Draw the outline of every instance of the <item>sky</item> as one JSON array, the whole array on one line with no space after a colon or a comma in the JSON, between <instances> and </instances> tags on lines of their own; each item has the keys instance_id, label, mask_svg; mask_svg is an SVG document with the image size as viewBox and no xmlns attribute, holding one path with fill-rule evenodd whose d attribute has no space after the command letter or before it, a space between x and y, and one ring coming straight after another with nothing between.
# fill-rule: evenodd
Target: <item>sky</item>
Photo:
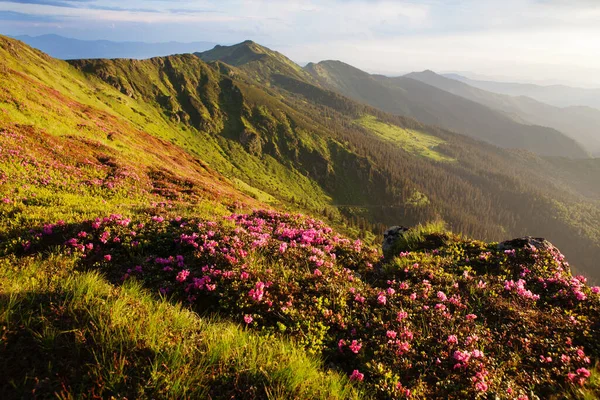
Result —
<instances>
[{"instance_id":1,"label":"sky","mask_svg":"<svg viewBox=\"0 0 600 400\"><path fill-rule=\"evenodd\" d=\"M564 83L600 87L600 0L274 0L221 0L215 1L159 0L0 0L0 34L27 35L55 34L78 39L97 39L156 42L176 41L187 42L202 41L231 44L250 39L283 53L298 63L335 59L346 62L366 71L394 75L429 69L439 72L467 72L497 79L553 83Z\"/></svg>"}]
</instances>

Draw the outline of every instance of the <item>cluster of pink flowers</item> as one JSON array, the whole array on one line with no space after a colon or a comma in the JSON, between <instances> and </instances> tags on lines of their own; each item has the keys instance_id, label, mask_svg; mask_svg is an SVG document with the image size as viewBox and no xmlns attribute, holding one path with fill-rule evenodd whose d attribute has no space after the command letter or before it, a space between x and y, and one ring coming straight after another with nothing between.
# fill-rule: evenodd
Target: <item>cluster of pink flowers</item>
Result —
<instances>
[{"instance_id":1,"label":"cluster of pink flowers","mask_svg":"<svg viewBox=\"0 0 600 400\"><path fill-rule=\"evenodd\" d=\"M520 279L516 282L512 281L504 281L504 287L506 291L512 291L516 292L518 296L525 299L529 299L535 301L539 300L540 296L531 292L531 291L526 289L525 287L527 283L524 279Z\"/></svg>"},{"instance_id":2,"label":"cluster of pink flowers","mask_svg":"<svg viewBox=\"0 0 600 400\"><path fill-rule=\"evenodd\" d=\"M350 343L349 348L353 353L357 354L360 351L362 347L362 343L361 343L356 340L352 340L351 345Z\"/></svg>"},{"instance_id":3,"label":"cluster of pink flowers","mask_svg":"<svg viewBox=\"0 0 600 400\"><path fill-rule=\"evenodd\" d=\"M355 381L359 381L359 382L363 381L364 377L364 374L355 369L350 376L350 380Z\"/></svg>"},{"instance_id":4,"label":"cluster of pink flowers","mask_svg":"<svg viewBox=\"0 0 600 400\"><path fill-rule=\"evenodd\" d=\"M249 295L254 301L259 302L263 299L264 294L265 284L262 282L257 282L254 288L249 291Z\"/></svg>"},{"instance_id":5,"label":"cluster of pink flowers","mask_svg":"<svg viewBox=\"0 0 600 400\"><path fill-rule=\"evenodd\" d=\"M407 252L389 264L377 264L380 256L364 245L342 238L318 221L293 215L259 211L247 215L233 214L225 223L159 216L145 218L146 224L137 224L120 215L90 221L63 238L71 252L81 251L90 265L94 263L110 273L143 280L160 292L221 312L251 329L258 329L270 335L284 332L316 352L323 352L355 381L380 388L388 399L422 394L423 384L436 395L444 392L434 382L443 379L473 397L502 392L508 385L516 389L513 399L523 394L524 388L508 377L496 375L495 366L509 360L505 349L514 346L535 355L518 360L524 375L536 368L545 379L584 385L590 361L582 349L551 336L546 343L523 335L512 320L547 306L547 302L565 299L574 304L577 290L586 295L590 303L596 300L595 289L586 287L583 277L574 278L546 265L543 252L534 252L541 265L527 263L520 252L513 257L500 251L482 252L483 246L474 246L470 254L461 248L453 255L442 247L433 257L431 250ZM538 300L542 296L542 301L512 303L511 317L491 318L486 310L514 295L531 300ZM498 275L485 272L486 265L477 259L479 254L502 261ZM67 229L49 224L36 233L43 236L59 235ZM588 321L575 309L570 317L582 325ZM568 317L556 316L565 325ZM388 370L398 377L390 381ZM559 332L574 326L572 321ZM463 265L470 258L472 267Z\"/></svg>"},{"instance_id":6,"label":"cluster of pink flowers","mask_svg":"<svg viewBox=\"0 0 600 400\"><path fill-rule=\"evenodd\" d=\"M578 368L575 373L572 373L572 372L568 374L568 380L573 383L577 385L583 386L588 378L591 376L591 372L588 369L584 368Z\"/></svg>"}]
</instances>

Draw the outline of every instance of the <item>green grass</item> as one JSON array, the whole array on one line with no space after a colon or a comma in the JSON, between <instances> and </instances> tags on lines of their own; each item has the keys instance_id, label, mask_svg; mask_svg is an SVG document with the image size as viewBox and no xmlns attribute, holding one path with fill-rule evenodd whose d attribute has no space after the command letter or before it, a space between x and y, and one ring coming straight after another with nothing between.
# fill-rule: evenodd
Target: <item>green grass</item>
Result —
<instances>
[{"instance_id":1,"label":"green grass","mask_svg":"<svg viewBox=\"0 0 600 400\"><path fill-rule=\"evenodd\" d=\"M242 191L271 204L277 201L297 208L296 202L311 211L321 210L332 201L315 181L296 169L268 155L258 156L249 154L240 143L218 134L223 128L221 105L217 96L219 78L217 73L193 55L170 57L170 62L191 80L199 80L198 74L207 77L209 84L202 98L195 102L204 119L209 120L212 128L198 129L169 118L166 110L157 100L157 92L165 96L177 97L177 90L161 69L150 60L131 65L126 62L106 62L106 73L114 77L128 89L133 85L140 91L135 98L129 97L91 74L86 74L65 62L49 58L28 47L0 37L0 78L2 85L0 92L0 129L15 124L30 125L52 136L87 140L120 160L127 160L133 165L162 167L167 159L177 174L184 175L180 164L170 162L181 160L181 154L174 154L164 145L160 147L149 145L144 135L137 134L139 130L185 151L192 157L203 160L205 165L224 177L236 182ZM192 83L185 81L190 93L196 90ZM282 118L270 116L271 124ZM307 133L303 144L311 145ZM233 132L234 140L240 132ZM320 142L321 150L327 146ZM213 107L211 115L207 108ZM16 73L24 71L26 76ZM273 108L282 106L278 102ZM251 100L260 102L263 98ZM114 133L109 140L108 133Z\"/></svg>"},{"instance_id":2,"label":"green grass","mask_svg":"<svg viewBox=\"0 0 600 400\"><path fill-rule=\"evenodd\" d=\"M396 242L394 248L389 252L393 254L398 254L401 252L410 251L421 248L428 242L432 242L433 248L439 247L442 243L440 242L447 233L447 227L444 221L434 221L427 223L418 225L401 235Z\"/></svg>"},{"instance_id":3,"label":"green grass","mask_svg":"<svg viewBox=\"0 0 600 400\"><path fill-rule=\"evenodd\" d=\"M254 197L258 200L265 203L272 204L277 204L278 202L276 198L267 193L249 185L240 179L234 178L233 181L236 187L243 192L247 193Z\"/></svg>"},{"instance_id":4,"label":"green grass","mask_svg":"<svg viewBox=\"0 0 600 400\"><path fill-rule=\"evenodd\" d=\"M404 128L380 121L374 116L366 115L355 121L359 125L367 129L378 136L402 148L412 154L428 158L441 162L455 162L455 159L448 157L436 150L437 145L445 143L445 141L437 137L417 130Z\"/></svg>"},{"instance_id":5,"label":"green grass","mask_svg":"<svg viewBox=\"0 0 600 400\"><path fill-rule=\"evenodd\" d=\"M41 398L88 398L92 397L167 398L237 398L302 399L344 399L361 397L345 377L333 372L324 372L319 361L287 341L257 336L234 324L201 318L196 314L164 299L154 298L133 280L116 289L97 272L75 273L74 268L77 259L50 254L44 258L0 259L0 324L2 331L0 338L0 393L3 399L29 397L34 392Z\"/></svg>"}]
</instances>

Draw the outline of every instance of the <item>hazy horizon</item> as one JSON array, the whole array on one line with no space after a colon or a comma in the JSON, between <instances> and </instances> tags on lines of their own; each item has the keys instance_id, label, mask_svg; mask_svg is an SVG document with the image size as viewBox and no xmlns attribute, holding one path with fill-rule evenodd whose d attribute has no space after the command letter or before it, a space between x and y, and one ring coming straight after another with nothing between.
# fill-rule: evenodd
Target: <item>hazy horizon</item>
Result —
<instances>
[{"instance_id":1,"label":"hazy horizon","mask_svg":"<svg viewBox=\"0 0 600 400\"><path fill-rule=\"evenodd\" d=\"M594 39L600 36L600 4L587 0L509 0L500 2L488 0L458 2L451 0L407 1L375 0L340 0L312 1L286 0L275 2L260 0L224 0L217 4L209 1L163 0L119 2L110 0L0 0L0 33L14 36L56 34L74 39L153 42L209 42L230 44L249 39L281 52L297 62L315 62L326 59L338 59L369 72L391 75L430 69L438 72L461 71L498 80L547 84L561 83L586 87L600 87L600 41Z\"/></svg>"}]
</instances>

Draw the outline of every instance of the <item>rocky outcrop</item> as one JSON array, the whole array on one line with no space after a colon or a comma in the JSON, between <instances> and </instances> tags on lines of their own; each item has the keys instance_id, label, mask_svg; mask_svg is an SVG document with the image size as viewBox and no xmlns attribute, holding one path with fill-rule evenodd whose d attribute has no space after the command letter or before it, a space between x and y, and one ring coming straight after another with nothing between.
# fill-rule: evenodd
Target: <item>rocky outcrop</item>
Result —
<instances>
[{"instance_id":1,"label":"rocky outcrop","mask_svg":"<svg viewBox=\"0 0 600 400\"><path fill-rule=\"evenodd\" d=\"M529 236L525 236L527 237L523 237L502 242L497 245L499 250L508 250L528 248L534 248L538 250L550 250L555 248L555 246L544 238L536 238Z\"/></svg>"},{"instance_id":2,"label":"rocky outcrop","mask_svg":"<svg viewBox=\"0 0 600 400\"><path fill-rule=\"evenodd\" d=\"M260 155L262 152L262 145L261 140L258 134L254 132L247 129L244 129L240 134L240 140L241 144L245 147L248 152L254 155Z\"/></svg>"},{"instance_id":3,"label":"rocky outcrop","mask_svg":"<svg viewBox=\"0 0 600 400\"><path fill-rule=\"evenodd\" d=\"M401 237L410 229L402 226L394 226L385 231L384 235L384 239L382 245L383 254L385 255L389 253L393 249L395 244L398 240Z\"/></svg>"}]
</instances>

